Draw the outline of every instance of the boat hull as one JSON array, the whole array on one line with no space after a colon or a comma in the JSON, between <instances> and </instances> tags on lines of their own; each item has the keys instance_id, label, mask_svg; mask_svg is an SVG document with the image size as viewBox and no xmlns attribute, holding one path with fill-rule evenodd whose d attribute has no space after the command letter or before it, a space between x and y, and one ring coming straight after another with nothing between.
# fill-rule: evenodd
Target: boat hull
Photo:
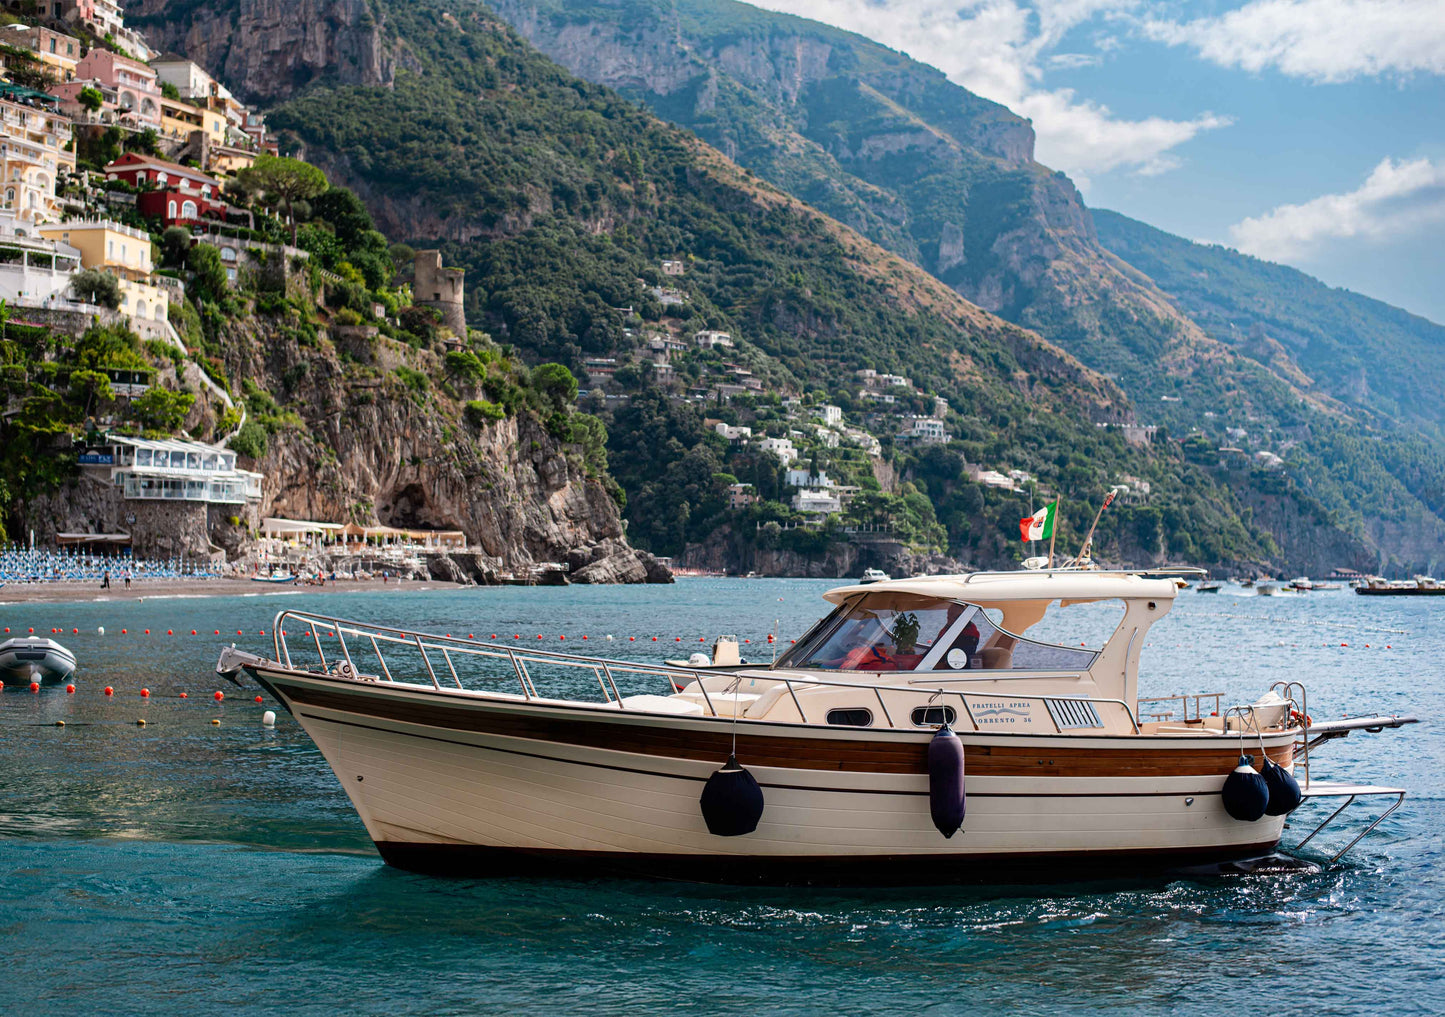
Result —
<instances>
[{"instance_id":1,"label":"boat hull","mask_svg":"<svg viewBox=\"0 0 1445 1017\"><path fill-rule=\"evenodd\" d=\"M704 782L729 756L733 733L727 720L634 713L579 704L547 703L248 668L295 715L333 768L386 862L416 871L480 876L516 873L607 872L726 883L867 883L1004 882L1022 878L1066 879L1203 865L1266 854L1279 840L1284 818L1239 823L1225 814L1219 792L1239 753L1236 742L1212 738L1052 736L964 733L968 810L961 832L945 839L930 822L927 748L932 731L844 729L811 725L750 723L738 726L736 754L762 786L766 809L755 833L738 838L710 835L698 807ZM1271 757L1290 766L1293 735L1266 738Z\"/></svg>"},{"instance_id":2,"label":"boat hull","mask_svg":"<svg viewBox=\"0 0 1445 1017\"><path fill-rule=\"evenodd\" d=\"M44 684L56 684L66 681L73 674L77 662L72 652L55 641L43 638L16 638L0 643L0 681L37 682Z\"/></svg>"},{"instance_id":3,"label":"boat hull","mask_svg":"<svg viewBox=\"0 0 1445 1017\"><path fill-rule=\"evenodd\" d=\"M1373 588L1366 586L1355 587L1355 593L1359 595L1374 596L1418 596L1445 595L1445 587L1415 588Z\"/></svg>"}]
</instances>

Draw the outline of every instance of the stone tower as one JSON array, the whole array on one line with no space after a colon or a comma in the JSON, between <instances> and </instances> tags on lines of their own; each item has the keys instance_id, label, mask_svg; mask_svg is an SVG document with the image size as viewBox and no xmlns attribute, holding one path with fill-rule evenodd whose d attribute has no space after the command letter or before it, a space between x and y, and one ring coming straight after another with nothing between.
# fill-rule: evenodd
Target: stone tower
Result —
<instances>
[{"instance_id":1,"label":"stone tower","mask_svg":"<svg viewBox=\"0 0 1445 1017\"><path fill-rule=\"evenodd\" d=\"M418 305L436 308L442 315L442 324L449 328L460 338L466 339L467 331L463 303L465 270L457 268L443 268L441 252L437 250L416 251L414 266L414 279L413 286L414 302Z\"/></svg>"}]
</instances>

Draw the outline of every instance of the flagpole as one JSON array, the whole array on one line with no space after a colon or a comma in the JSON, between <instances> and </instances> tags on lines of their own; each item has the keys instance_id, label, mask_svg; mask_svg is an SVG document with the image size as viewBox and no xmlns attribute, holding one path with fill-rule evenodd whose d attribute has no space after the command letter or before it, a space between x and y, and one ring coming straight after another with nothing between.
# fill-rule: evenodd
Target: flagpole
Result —
<instances>
[{"instance_id":1,"label":"flagpole","mask_svg":"<svg viewBox=\"0 0 1445 1017\"><path fill-rule=\"evenodd\" d=\"M1079 559L1084 559L1089 550L1096 527L1102 516L1103 511L1110 505L1116 494L1116 490L1111 489L1101 505L1091 526L1087 534L1083 545L1079 554Z\"/></svg>"},{"instance_id":2,"label":"flagpole","mask_svg":"<svg viewBox=\"0 0 1445 1017\"><path fill-rule=\"evenodd\" d=\"M1031 518L1035 512L1034 505L1034 489L1030 486L1030 497L1029 514ZM1037 541L1031 538L1029 541L1030 545L1030 549L1029 558L1035 557L1036 547Z\"/></svg>"},{"instance_id":3,"label":"flagpole","mask_svg":"<svg viewBox=\"0 0 1445 1017\"><path fill-rule=\"evenodd\" d=\"M1059 524L1059 516L1058 507L1061 503L1061 498L1057 498L1055 504L1055 510L1053 524L1050 533L1050 540L1048 562L1048 568L1052 570L1054 561L1054 552L1055 540Z\"/></svg>"}]
</instances>

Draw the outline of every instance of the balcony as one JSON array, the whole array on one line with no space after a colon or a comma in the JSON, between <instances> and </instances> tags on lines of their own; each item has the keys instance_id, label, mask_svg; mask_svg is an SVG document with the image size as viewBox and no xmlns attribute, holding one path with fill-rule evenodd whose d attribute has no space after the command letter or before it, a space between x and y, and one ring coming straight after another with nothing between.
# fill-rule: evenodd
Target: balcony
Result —
<instances>
[{"instance_id":1,"label":"balcony","mask_svg":"<svg viewBox=\"0 0 1445 1017\"><path fill-rule=\"evenodd\" d=\"M197 477L168 477L141 475L129 472L122 472L124 498L131 500L166 500L229 504L246 504L248 480L244 478L226 479L213 479Z\"/></svg>"}]
</instances>

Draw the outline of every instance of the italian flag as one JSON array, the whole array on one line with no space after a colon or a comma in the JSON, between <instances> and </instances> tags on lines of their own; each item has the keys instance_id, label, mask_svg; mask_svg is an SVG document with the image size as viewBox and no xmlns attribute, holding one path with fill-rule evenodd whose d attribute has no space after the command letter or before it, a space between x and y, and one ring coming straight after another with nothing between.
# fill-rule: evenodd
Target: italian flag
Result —
<instances>
[{"instance_id":1,"label":"italian flag","mask_svg":"<svg viewBox=\"0 0 1445 1017\"><path fill-rule=\"evenodd\" d=\"M1056 513L1058 502L1054 501L1039 510L1033 515L1020 520L1021 539L1025 542L1036 540L1046 540L1052 538L1054 532Z\"/></svg>"}]
</instances>

